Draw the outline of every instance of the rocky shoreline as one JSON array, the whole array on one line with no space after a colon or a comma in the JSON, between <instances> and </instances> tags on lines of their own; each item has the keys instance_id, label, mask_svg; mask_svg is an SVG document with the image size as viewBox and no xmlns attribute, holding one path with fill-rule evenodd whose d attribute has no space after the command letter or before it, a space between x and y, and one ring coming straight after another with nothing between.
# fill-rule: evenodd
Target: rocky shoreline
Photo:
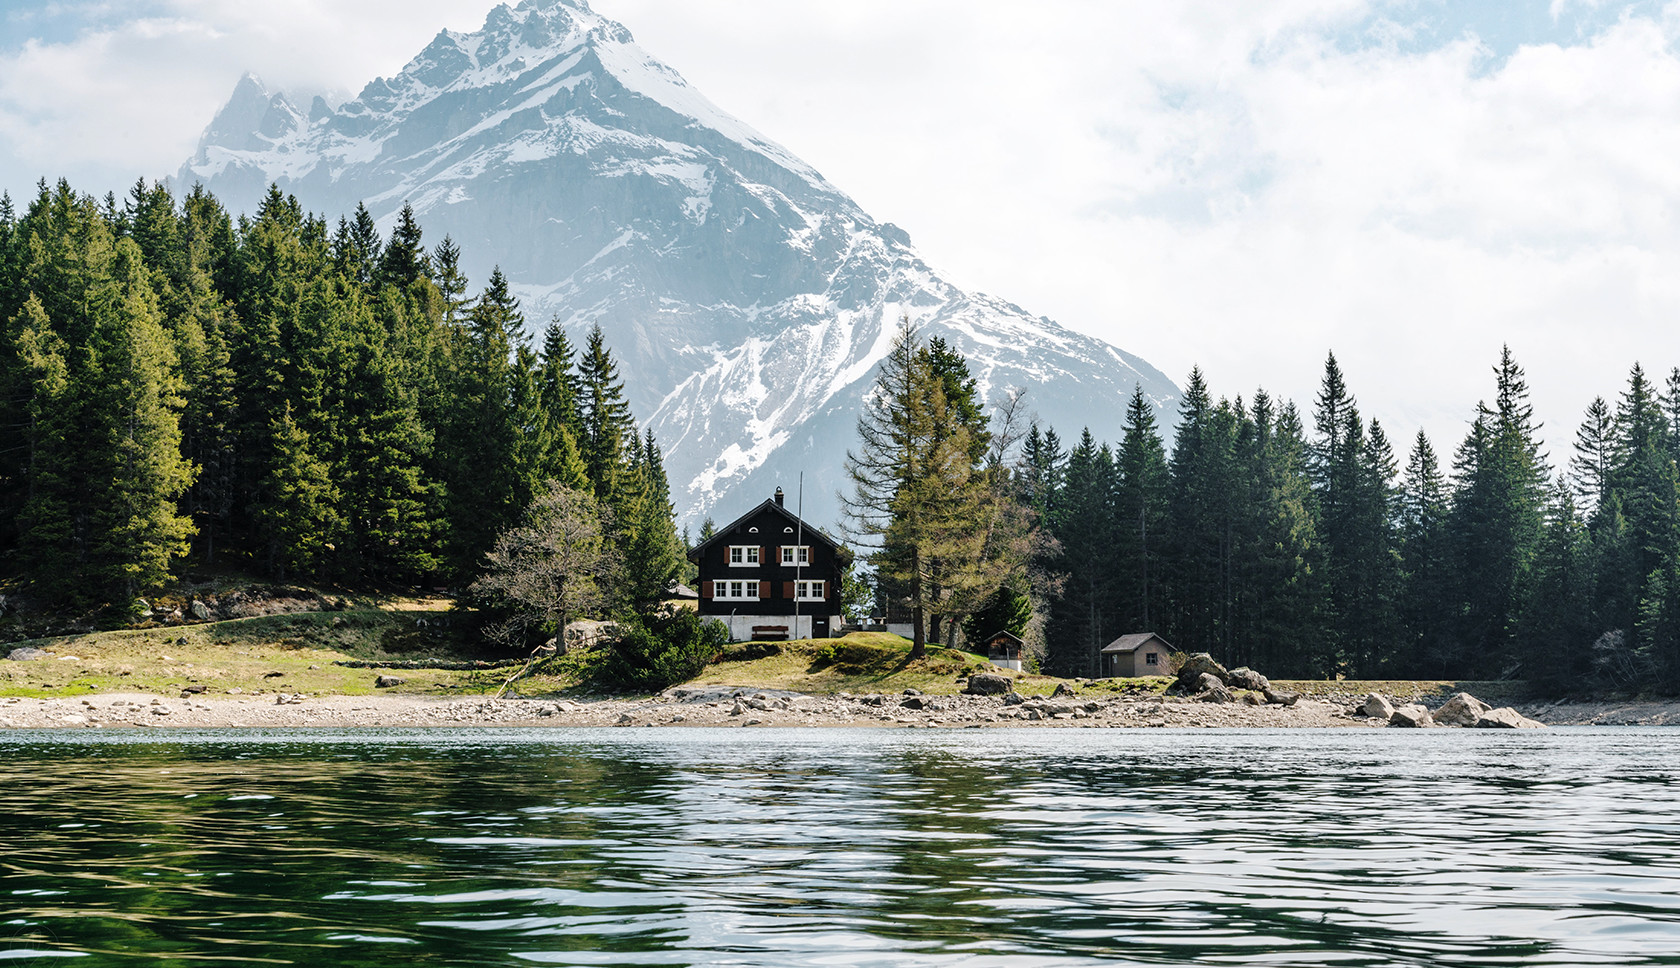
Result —
<instances>
[{"instance_id":1,"label":"rocky shoreline","mask_svg":"<svg viewBox=\"0 0 1680 968\"><path fill-rule=\"evenodd\" d=\"M0 729L83 728L444 728L488 726L595 727L1152 728L1387 728L1389 720L1362 714L1367 696L1301 697L1291 705L1206 702L1183 696L1068 696L1025 698L1018 694L949 696L880 694L818 696L745 688L679 687L647 699L436 698L386 693L369 696L271 694L258 696L195 694L170 699L148 694L104 694L82 698L0 698ZM1520 712L1549 725L1680 725L1680 702L1560 703L1523 706Z\"/></svg>"}]
</instances>

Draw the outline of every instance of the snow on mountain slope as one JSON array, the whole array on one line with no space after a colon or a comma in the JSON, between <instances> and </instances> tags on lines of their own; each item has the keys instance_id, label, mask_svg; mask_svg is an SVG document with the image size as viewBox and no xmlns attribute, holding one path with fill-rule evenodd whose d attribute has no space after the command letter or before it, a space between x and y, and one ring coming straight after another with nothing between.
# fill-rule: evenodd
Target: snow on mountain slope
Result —
<instances>
[{"instance_id":1,"label":"snow on mountain slope","mask_svg":"<svg viewBox=\"0 0 1680 968\"><path fill-rule=\"evenodd\" d=\"M723 111L638 46L625 28L592 12L583 0L526 0L517 7L497 6L477 33L442 32L394 78L377 78L335 111L317 99L307 115L248 74L178 175L183 185L201 181L233 208L251 208L272 181L316 211L336 216L363 201L388 230L404 201L413 205L432 244L452 234L477 284L498 264L513 281L533 330L556 318L576 335L599 321L622 365L636 414L649 421L664 448L678 510L686 520L732 517L805 472L807 518L835 522L844 453L854 442L855 414L903 314L961 350L987 393L1025 386L1031 410L1068 437L1087 424L1100 437L1117 440L1125 399L1139 382L1169 423L1178 392L1170 380L1137 358L992 297L958 290L922 261L902 229L875 221L807 164Z\"/></svg>"}]
</instances>

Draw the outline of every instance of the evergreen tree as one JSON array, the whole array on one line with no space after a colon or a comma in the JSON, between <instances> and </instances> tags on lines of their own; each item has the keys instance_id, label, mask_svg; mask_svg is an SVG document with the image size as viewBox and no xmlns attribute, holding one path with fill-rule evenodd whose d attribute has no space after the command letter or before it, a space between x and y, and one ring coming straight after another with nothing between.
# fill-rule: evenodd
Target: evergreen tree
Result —
<instances>
[{"instance_id":1,"label":"evergreen tree","mask_svg":"<svg viewBox=\"0 0 1680 968\"><path fill-rule=\"evenodd\" d=\"M634 606L643 611L650 609L668 596L671 585L678 580L684 568L685 558L683 545L676 532L668 482L663 467L661 454L650 429L640 442L630 474L631 496L627 503L627 518L622 529L627 597Z\"/></svg>"},{"instance_id":2,"label":"evergreen tree","mask_svg":"<svg viewBox=\"0 0 1680 968\"><path fill-rule=\"evenodd\" d=\"M1450 508L1447 484L1427 435L1419 430L1399 490L1397 501L1402 590L1398 609L1408 637L1397 658L1407 676L1441 678L1450 675L1460 657L1456 644L1459 621L1453 605L1458 599L1449 522Z\"/></svg>"},{"instance_id":3,"label":"evergreen tree","mask_svg":"<svg viewBox=\"0 0 1680 968\"><path fill-rule=\"evenodd\" d=\"M1525 378L1507 346L1496 369L1497 387L1495 407L1478 404L1478 415L1454 465L1458 478L1452 528L1457 538L1457 571L1461 578L1462 621L1460 635L1473 674L1493 678L1517 671L1522 660L1514 637L1522 603L1527 599L1537 549L1542 533L1549 474L1528 401Z\"/></svg>"},{"instance_id":4,"label":"evergreen tree","mask_svg":"<svg viewBox=\"0 0 1680 968\"><path fill-rule=\"evenodd\" d=\"M578 442L586 474L597 500L617 512L626 498L624 477L628 464L628 451L634 444L634 425L616 364L606 346L603 331L596 325L592 329L579 365L580 393L578 397L579 422L582 429Z\"/></svg>"},{"instance_id":5,"label":"evergreen tree","mask_svg":"<svg viewBox=\"0 0 1680 968\"><path fill-rule=\"evenodd\" d=\"M1067 461L1064 487L1050 526L1062 549L1058 569L1066 576L1061 595L1054 605L1047 630L1045 667L1056 674L1077 676L1097 674L1100 650L1119 634L1116 603L1121 567L1116 540L1118 530L1116 498L1119 482L1113 458L1107 446L1098 446L1087 428Z\"/></svg>"},{"instance_id":6,"label":"evergreen tree","mask_svg":"<svg viewBox=\"0 0 1680 968\"><path fill-rule=\"evenodd\" d=\"M986 491L976 476L971 445L965 424L954 417L945 396L945 381L937 374L906 317L858 421L859 449L847 453L847 472L853 484L853 495L843 497L844 510L857 536L880 549L871 557L883 586L908 603L914 628L911 659L920 659L926 652L926 615L935 608L932 562L960 562L978 557L984 547L984 535L975 533L976 505Z\"/></svg>"},{"instance_id":7,"label":"evergreen tree","mask_svg":"<svg viewBox=\"0 0 1680 968\"><path fill-rule=\"evenodd\" d=\"M1605 496L1613 465L1617 434L1614 418L1603 397L1595 397L1588 409L1576 436L1575 455L1570 462L1572 485L1577 496L1584 502L1590 513L1596 512Z\"/></svg>"},{"instance_id":8,"label":"evergreen tree","mask_svg":"<svg viewBox=\"0 0 1680 968\"><path fill-rule=\"evenodd\" d=\"M439 434L439 467L445 490L449 539L447 543L451 571L462 580L475 574L496 536L508 530L530 502L530 478L517 459L522 443L521 415L514 402L520 375L513 356L524 324L517 301L510 292L505 278L498 268L471 310L466 329L459 336L458 354L451 378L451 410Z\"/></svg>"},{"instance_id":9,"label":"evergreen tree","mask_svg":"<svg viewBox=\"0 0 1680 968\"><path fill-rule=\"evenodd\" d=\"M398 216L398 223L384 248L373 280L376 285L405 289L417 280L429 277L430 269L422 242L422 231L416 220L411 206L405 202ZM358 215L365 214L365 209L360 209Z\"/></svg>"},{"instance_id":10,"label":"evergreen tree","mask_svg":"<svg viewBox=\"0 0 1680 968\"><path fill-rule=\"evenodd\" d=\"M1138 385L1128 404L1123 438L1115 459L1117 478L1114 502L1116 520L1116 553L1120 579L1118 625L1125 630L1149 631L1160 616L1163 550L1168 516L1169 473L1164 446L1152 410Z\"/></svg>"}]
</instances>

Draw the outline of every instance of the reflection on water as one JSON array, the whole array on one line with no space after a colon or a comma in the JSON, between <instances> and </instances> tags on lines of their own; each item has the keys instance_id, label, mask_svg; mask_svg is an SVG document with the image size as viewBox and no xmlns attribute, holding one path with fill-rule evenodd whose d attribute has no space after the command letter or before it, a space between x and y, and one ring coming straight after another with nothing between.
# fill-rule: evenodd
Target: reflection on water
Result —
<instances>
[{"instance_id":1,"label":"reflection on water","mask_svg":"<svg viewBox=\"0 0 1680 968\"><path fill-rule=\"evenodd\" d=\"M1492 732L965 731L613 731L316 734L0 733L0 968L15 964L584 965L1680 965L1680 755L1662 730Z\"/></svg>"}]
</instances>

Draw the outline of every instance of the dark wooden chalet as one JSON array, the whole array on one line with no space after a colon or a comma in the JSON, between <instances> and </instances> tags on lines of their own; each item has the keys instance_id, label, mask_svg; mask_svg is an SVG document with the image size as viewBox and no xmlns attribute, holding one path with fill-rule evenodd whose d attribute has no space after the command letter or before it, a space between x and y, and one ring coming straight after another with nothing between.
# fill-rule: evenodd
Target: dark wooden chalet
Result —
<instances>
[{"instance_id":1,"label":"dark wooden chalet","mask_svg":"<svg viewBox=\"0 0 1680 968\"><path fill-rule=\"evenodd\" d=\"M713 534L688 554L698 568L699 614L724 621L736 641L788 638L830 637L842 626L841 576L851 559L851 553L785 508L783 491L778 487L774 497Z\"/></svg>"},{"instance_id":2,"label":"dark wooden chalet","mask_svg":"<svg viewBox=\"0 0 1680 968\"><path fill-rule=\"evenodd\" d=\"M989 661L994 665L1018 671L1023 669L1024 643L1022 639L1004 629L988 637L983 644L984 651Z\"/></svg>"}]
</instances>

